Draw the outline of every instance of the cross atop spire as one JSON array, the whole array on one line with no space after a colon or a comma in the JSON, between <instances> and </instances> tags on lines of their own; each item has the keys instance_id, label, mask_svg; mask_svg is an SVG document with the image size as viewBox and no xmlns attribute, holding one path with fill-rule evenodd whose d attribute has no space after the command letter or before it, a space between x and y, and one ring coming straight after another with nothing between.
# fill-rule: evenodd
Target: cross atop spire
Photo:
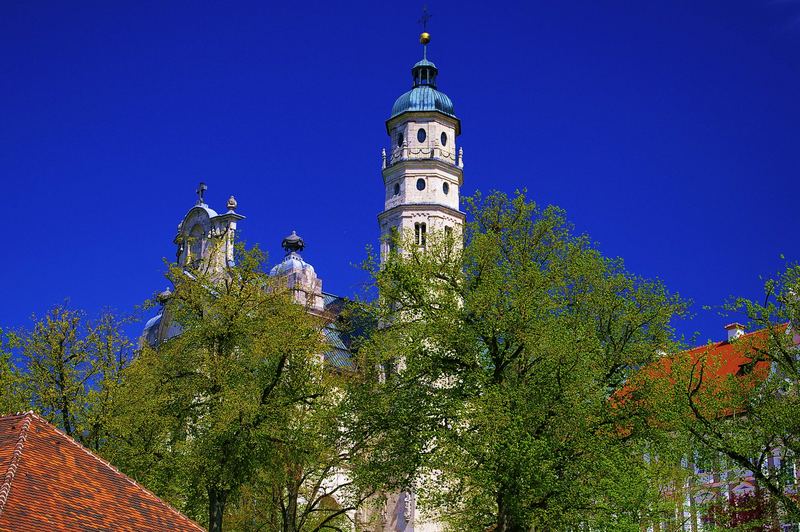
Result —
<instances>
[{"instance_id":1,"label":"cross atop spire","mask_svg":"<svg viewBox=\"0 0 800 532\"><path fill-rule=\"evenodd\" d=\"M427 32L427 24L432 16L428 10L427 4L424 4L422 11L422 15L418 21L419 24L421 24L423 33Z\"/></svg>"},{"instance_id":2,"label":"cross atop spire","mask_svg":"<svg viewBox=\"0 0 800 532\"><path fill-rule=\"evenodd\" d=\"M418 22L421 24L423 32L420 35L419 41L423 46L423 59L427 61L427 45L430 41L430 35L427 31L427 24L431 17L428 11L427 5L423 5L423 13Z\"/></svg>"},{"instance_id":3,"label":"cross atop spire","mask_svg":"<svg viewBox=\"0 0 800 532\"><path fill-rule=\"evenodd\" d=\"M197 205L201 205L205 204L204 197L205 191L206 191L208 187L207 186L204 182L200 182L196 191L197 197L198 195Z\"/></svg>"}]
</instances>

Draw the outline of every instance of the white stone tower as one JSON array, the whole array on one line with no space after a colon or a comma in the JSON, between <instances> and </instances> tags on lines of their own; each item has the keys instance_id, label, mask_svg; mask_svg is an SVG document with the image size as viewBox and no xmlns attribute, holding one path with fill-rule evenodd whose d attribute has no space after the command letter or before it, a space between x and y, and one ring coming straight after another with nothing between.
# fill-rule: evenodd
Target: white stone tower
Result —
<instances>
[{"instance_id":1,"label":"white stone tower","mask_svg":"<svg viewBox=\"0 0 800 532\"><path fill-rule=\"evenodd\" d=\"M427 57L427 45L430 41L430 35L424 31L419 38L423 48L423 58L412 67L413 88L396 99L386 126L391 144L388 155L384 149L382 170L385 192L385 207L378 217L381 234L381 254L384 259L388 252L393 231L413 236L418 246L425 246L427 235L433 231L454 232L459 243L465 217L459 209L460 188L463 182L463 167L462 152L455 141L460 134L460 120L456 117L452 102L448 96L437 90L438 69Z\"/></svg>"},{"instance_id":2,"label":"white stone tower","mask_svg":"<svg viewBox=\"0 0 800 532\"><path fill-rule=\"evenodd\" d=\"M463 183L463 153L456 140L460 133L460 121L455 114L453 103L447 95L437 89L438 68L427 57L427 47L431 35L423 31L419 40L423 47L423 58L412 67L413 88L396 99L386 126L391 142L388 154L384 149L382 171L385 193L384 209L378 216L381 235L381 256L384 261L391 250L393 231L412 238L418 246L425 248L428 236L435 232L443 234L452 233L456 245L461 246L465 215L460 210L460 190ZM428 521L419 513L413 491L387 494L386 504L376 527L369 529L385 532L439 532L443 529L438 523Z\"/></svg>"}]
</instances>

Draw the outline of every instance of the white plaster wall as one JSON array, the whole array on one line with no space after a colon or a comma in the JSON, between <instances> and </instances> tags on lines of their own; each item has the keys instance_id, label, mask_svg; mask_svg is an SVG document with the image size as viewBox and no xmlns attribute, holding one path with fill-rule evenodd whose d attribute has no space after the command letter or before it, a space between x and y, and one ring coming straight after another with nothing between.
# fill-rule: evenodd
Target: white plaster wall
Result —
<instances>
[{"instance_id":1,"label":"white plaster wall","mask_svg":"<svg viewBox=\"0 0 800 532\"><path fill-rule=\"evenodd\" d=\"M430 158L432 152L435 157L446 160L454 164L457 152L456 129L452 121L440 115L434 115L427 117L413 116L393 126L390 132L390 148L388 152L390 156L390 163L400 159L418 159ZM418 139L418 129L426 129L426 138L422 143ZM447 135L446 144L442 146L441 139L442 132ZM403 143L398 145L398 136L401 132L403 136Z\"/></svg>"},{"instance_id":2,"label":"white plaster wall","mask_svg":"<svg viewBox=\"0 0 800 532\"><path fill-rule=\"evenodd\" d=\"M455 210L459 210L460 194L460 172L454 168L450 169L437 164L433 164L428 168L410 168L399 165L392 171L388 172L385 176L385 204L384 209L388 210L400 204L413 203L438 204L443 205ZM417 189L416 183L420 178L425 180L426 184L425 189L421 191ZM395 196L394 191L395 182L400 184L400 193ZM443 185L446 181L449 186L448 194L444 194Z\"/></svg>"}]
</instances>

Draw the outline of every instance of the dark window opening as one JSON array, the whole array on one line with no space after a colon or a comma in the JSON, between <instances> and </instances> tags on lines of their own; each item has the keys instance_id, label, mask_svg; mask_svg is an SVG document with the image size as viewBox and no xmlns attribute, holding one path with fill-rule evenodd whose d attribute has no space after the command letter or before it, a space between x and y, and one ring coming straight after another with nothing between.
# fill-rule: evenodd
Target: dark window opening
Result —
<instances>
[{"instance_id":1,"label":"dark window opening","mask_svg":"<svg viewBox=\"0 0 800 532\"><path fill-rule=\"evenodd\" d=\"M415 223L415 241L418 246L425 247L426 243L426 223Z\"/></svg>"}]
</instances>

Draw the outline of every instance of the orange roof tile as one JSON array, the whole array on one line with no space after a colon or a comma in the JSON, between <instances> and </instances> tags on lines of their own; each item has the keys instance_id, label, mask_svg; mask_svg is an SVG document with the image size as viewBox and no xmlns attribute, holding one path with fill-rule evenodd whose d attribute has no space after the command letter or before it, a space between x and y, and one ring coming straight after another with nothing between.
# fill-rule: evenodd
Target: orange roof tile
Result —
<instances>
[{"instance_id":1,"label":"orange roof tile","mask_svg":"<svg viewBox=\"0 0 800 532\"><path fill-rule=\"evenodd\" d=\"M124 531L186 530L201 531L201 527L79 444L33 412L0 417L0 526L0 530L29 531L105 530Z\"/></svg>"}]
</instances>

